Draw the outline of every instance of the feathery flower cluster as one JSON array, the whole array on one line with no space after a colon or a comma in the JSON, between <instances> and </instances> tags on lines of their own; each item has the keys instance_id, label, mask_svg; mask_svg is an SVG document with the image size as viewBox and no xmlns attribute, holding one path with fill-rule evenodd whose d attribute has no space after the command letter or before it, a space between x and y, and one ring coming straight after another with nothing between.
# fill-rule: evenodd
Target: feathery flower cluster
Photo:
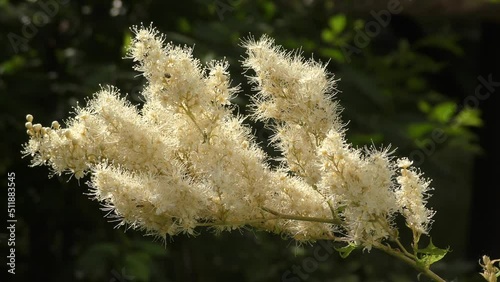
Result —
<instances>
[{"instance_id":1,"label":"feathery flower cluster","mask_svg":"<svg viewBox=\"0 0 500 282\"><path fill-rule=\"evenodd\" d=\"M198 226L211 226L218 231L235 229L245 225L289 236L300 241L334 238L371 248L372 245L396 234L393 219L399 213L405 218L408 226L418 235L427 233L434 213L425 206L430 183L405 159L395 159L387 149L353 148L345 139L345 127L340 118L341 108L335 100L336 81L323 64L303 58L299 52L287 52L266 35L257 41L251 38L242 43L247 55L243 62L256 91L252 99L253 118L267 124L275 133L271 141L281 153L280 166L274 169L267 164L267 157L256 143L249 128L242 123L243 118L232 114L231 100L240 89L231 86L227 61L213 61L204 66L192 56L192 49L164 42L164 37L151 27L133 27L135 37L127 54L136 64L134 68L148 80L143 92L145 104L140 110L122 98L116 88L104 87L89 100L86 107L76 109L76 116L68 121L63 129L56 121L49 128L33 123L33 117L28 114L26 126L30 141L24 145L24 154L33 157L32 165L49 165L55 175L68 172L79 179L90 173L89 185L94 198L102 202L113 215L122 219L122 223L163 237L183 232L193 234Z\"/></svg>"}]
</instances>

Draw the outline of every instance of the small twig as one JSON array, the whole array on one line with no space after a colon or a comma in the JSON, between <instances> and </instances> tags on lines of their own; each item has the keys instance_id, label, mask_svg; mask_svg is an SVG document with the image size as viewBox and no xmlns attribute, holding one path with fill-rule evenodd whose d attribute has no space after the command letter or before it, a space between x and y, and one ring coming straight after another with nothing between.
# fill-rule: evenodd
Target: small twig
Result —
<instances>
[{"instance_id":1,"label":"small twig","mask_svg":"<svg viewBox=\"0 0 500 282\"><path fill-rule=\"evenodd\" d=\"M446 282L446 281L431 270L430 269L430 268L419 265L416 261L408 257L403 253L399 251L393 249L380 243L376 243L372 245L378 249L383 251L388 254L393 256L405 262L420 272L434 281L441 282Z\"/></svg>"},{"instance_id":2,"label":"small twig","mask_svg":"<svg viewBox=\"0 0 500 282\"><path fill-rule=\"evenodd\" d=\"M200 223L195 226L202 226L200 227L207 226L214 226L233 225L244 225L256 222L260 222L272 220L279 220L283 218L277 217L273 217L271 218L263 218L251 219L243 221L230 221L218 222L214 222Z\"/></svg>"},{"instance_id":3,"label":"small twig","mask_svg":"<svg viewBox=\"0 0 500 282\"><path fill-rule=\"evenodd\" d=\"M197 129L199 130L203 137L203 143L205 143L207 141L208 137L207 135L198 124L193 114L188 107L181 103L181 107L194 124Z\"/></svg>"},{"instance_id":4,"label":"small twig","mask_svg":"<svg viewBox=\"0 0 500 282\"><path fill-rule=\"evenodd\" d=\"M278 217L281 219L285 219L303 221L315 222L333 224L340 225L341 221L337 219L331 219L315 217L307 217L303 216L291 215L283 214L273 210L266 207L261 207L261 209Z\"/></svg>"}]
</instances>

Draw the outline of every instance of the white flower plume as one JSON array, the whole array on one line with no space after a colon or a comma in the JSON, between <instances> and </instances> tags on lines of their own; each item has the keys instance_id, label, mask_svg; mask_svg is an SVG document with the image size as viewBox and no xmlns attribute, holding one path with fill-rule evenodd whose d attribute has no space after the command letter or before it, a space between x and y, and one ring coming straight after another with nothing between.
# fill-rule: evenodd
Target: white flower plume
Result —
<instances>
[{"instance_id":1,"label":"white flower plume","mask_svg":"<svg viewBox=\"0 0 500 282\"><path fill-rule=\"evenodd\" d=\"M122 219L122 223L163 237L183 232L194 234L199 226L211 226L218 231L235 229L246 225L291 237L300 241L336 238L370 247L395 233L393 218L399 213L405 217L409 227L420 234L427 234L434 212L425 207L429 182L418 173L407 159L394 159L388 149L354 149L346 140L340 114L341 108L334 99L337 91L334 76L328 72L325 65L312 60L304 60L300 52L287 52L266 35L257 41L252 38L242 42L248 53L243 64L257 93L252 97L253 118L265 122L275 133L271 140L282 154L280 168L272 168L266 163L267 157L256 143L250 129L242 123L243 117L232 115L231 100L240 89L231 85L227 61L213 61L204 66L192 56L192 49L165 42L165 37L152 27L133 27L135 35L127 56L136 63L134 68L148 80L143 92L145 103L141 111L123 98L115 87L104 87L90 99L85 107L76 109L76 115L67 122L64 128L55 121L49 128L33 122L33 117L28 114L26 125L29 141L24 146L23 153L32 157L32 165L48 165L56 175L67 171L78 179L90 174L91 195L105 205L113 215Z\"/></svg>"}]
</instances>

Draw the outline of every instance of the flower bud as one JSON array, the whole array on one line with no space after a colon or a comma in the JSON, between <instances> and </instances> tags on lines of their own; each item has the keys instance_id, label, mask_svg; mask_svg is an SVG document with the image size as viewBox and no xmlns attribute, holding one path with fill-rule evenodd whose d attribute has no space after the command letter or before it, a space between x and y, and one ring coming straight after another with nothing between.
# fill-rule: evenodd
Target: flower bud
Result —
<instances>
[{"instance_id":1,"label":"flower bud","mask_svg":"<svg viewBox=\"0 0 500 282\"><path fill-rule=\"evenodd\" d=\"M60 128L60 125L58 121L53 121L51 125L52 128L56 129L56 130Z\"/></svg>"},{"instance_id":2,"label":"flower bud","mask_svg":"<svg viewBox=\"0 0 500 282\"><path fill-rule=\"evenodd\" d=\"M39 132L41 130L42 126L42 125L38 123L33 125L33 129L35 132Z\"/></svg>"}]
</instances>

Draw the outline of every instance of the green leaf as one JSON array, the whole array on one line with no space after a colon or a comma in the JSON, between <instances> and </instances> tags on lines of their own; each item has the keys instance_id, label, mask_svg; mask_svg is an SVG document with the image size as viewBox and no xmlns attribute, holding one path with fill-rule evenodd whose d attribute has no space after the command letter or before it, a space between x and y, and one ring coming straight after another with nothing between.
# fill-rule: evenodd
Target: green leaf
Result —
<instances>
[{"instance_id":1,"label":"green leaf","mask_svg":"<svg viewBox=\"0 0 500 282\"><path fill-rule=\"evenodd\" d=\"M12 74L22 69L25 64L26 64L26 59L22 56L18 55L14 55L16 56L12 56L9 60L0 63L0 74Z\"/></svg>"},{"instance_id":2,"label":"green leaf","mask_svg":"<svg viewBox=\"0 0 500 282\"><path fill-rule=\"evenodd\" d=\"M125 32L122 45L122 56L125 56L132 41L132 33L130 31L126 31L128 32Z\"/></svg>"},{"instance_id":3,"label":"green leaf","mask_svg":"<svg viewBox=\"0 0 500 282\"><path fill-rule=\"evenodd\" d=\"M117 244L111 243L99 243L92 246L84 251L80 256L77 262L77 266L79 270L83 272L89 280L99 280L108 275L107 271L112 261L114 261L118 258L119 254L119 249Z\"/></svg>"},{"instance_id":4,"label":"green leaf","mask_svg":"<svg viewBox=\"0 0 500 282\"><path fill-rule=\"evenodd\" d=\"M271 1L263 3L262 7L263 7L266 18L270 19L275 15L276 11L276 5L272 2Z\"/></svg>"},{"instance_id":5,"label":"green leaf","mask_svg":"<svg viewBox=\"0 0 500 282\"><path fill-rule=\"evenodd\" d=\"M418 102L418 106L419 110L420 110L424 113L429 113L431 110L431 106L427 101L421 100Z\"/></svg>"},{"instance_id":6,"label":"green leaf","mask_svg":"<svg viewBox=\"0 0 500 282\"><path fill-rule=\"evenodd\" d=\"M345 29L346 25L346 16L343 14L339 14L334 16L329 19L329 25L331 28L334 34L340 34Z\"/></svg>"},{"instance_id":7,"label":"green leaf","mask_svg":"<svg viewBox=\"0 0 500 282\"><path fill-rule=\"evenodd\" d=\"M365 145L371 143L377 144L381 143L384 139L384 135L380 133L367 134L363 134L357 133L359 134L353 134L350 139L353 144L360 145Z\"/></svg>"},{"instance_id":8,"label":"green leaf","mask_svg":"<svg viewBox=\"0 0 500 282\"><path fill-rule=\"evenodd\" d=\"M345 62L345 58L343 53L340 50L331 48L323 48L319 50L322 56L328 57L336 61L341 63Z\"/></svg>"},{"instance_id":9,"label":"green leaf","mask_svg":"<svg viewBox=\"0 0 500 282\"><path fill-rule=\"evenodd\" d=\"M344 83L349 84L356 85L356 90L358 93L358 99L362 99L364 103L368 102L381 109L385 110L392 105L392 101L389 97L382 94L380 85L378 85L376 80L373 76L365 74L367 73L354 67L347 65L343 65L337 73Z\"/></svg>"},{"instance_id":10,"label":"green leaf","mask_svg":"<svg viewBox=\"0 0 500 282\"><path fill-rule=\"evenodd\" d=\"M450 252L449 247L445 249L442 249L435 246L432 242L432 238L431 238L428 246L422 249L417 249L415 253L418 259L417 262L420 265L426 268L428 268L434 263L440 260L449 252Z\"/></svg>"},{"instance_id":11,"label":"green leaf","mask_svg":"<svg viewBox=\"0 0 500 282\"><path fill-rule=\"evenodd\" d=\"M295 256L304 256L306 253L306 251L304 247L300 246L296 246L291 248L292 252Z\"/></svg>"},{"instance_id":12,"label":"green leaf","mask_svg":"<svg viewBox=\"0 0 500 282\"><path fill-rule=\"evenodd\" d=\"M337 248L335 246L335 250L340 253L338 254L344 259L348 257L352 251L356 249L358 246L352 243L347 244L349 245L343 247Z\"/></svg>"},{"instance_id":13,"label":"green leaf","mask_svg":"<svg viewBox=\"0 0 500 282\"><path fill-rule=\"evenodd\" d=\"M150 256L157 257L163 257L167 255L167 249L153 242L145 241L138 241L136 244L137 248L145 253L149 254Z\"/></svg>"},{"instance_id":14,"label":"green leaf","mask_svg":"<svg viewBox=\"0 0 500 282\"><path fill-rule=\"evenodd\" d=\"M457 43L458 39L454 36L444 36L441 34L438 35L428 36L422 39L415 43L414 47L418 48L425 47L436 47L450 52L457 56L461 56L464 55L464 51L461 46Z\"/></svg>"},{"instance_id":15,"label":"green leaf","mask_svg":"<svg viewBox=\"0 0 500 282\"><path fill-rule=\"evenodd\" d=\"M413 92L422 91L425 89L426 85L427 84L425 80L420 77L409 77L406 83L409 90Z\"/></svg>"},{"instance_id":16,"label":"green leaf","mask_svg":"<svg viewBox=\"0 0 500 282\"><path fill-rule=\"evenodd\" d=\"M117 244L113 243L99 243L93 245L89 248L86 250L85 254L91 254L100 257L114 258L118 257L119 253L119 249Z\"/></svg>"},{"instance_id":17,"label":"green leaf","mask_svg":"<svg viewBox=\"0 0 500 282\"><path fill-rule=\"evenodd\" d=\"M190 22L184 17L178 18L177 25L179 29L182 33L187 33L191 32L192 28Z\"/></svg>"},{"instance_id":18,"label":"green leaf","mask_svg":"<svg viewBox=\"0 0 500 282\"><path fill-rule=\"evenodd\" d=\"M151 262L151 258L148 254L141 252L136 252L125 255L125 266L124 268L129 275L134 277L134 281L150 281L151 272L150 268Z\"/></svg>"},{"instance_id":19,"label":"green leaf","mask_svg":"<svg viewBox=\"0 0 500 282\"><path fill-rule=\"evenodd\" d=\"M409 125L407 131L410 138L415 139L420 138L425 135L432 131L435 127L432 123L424 122L420 123L413 123Z\"/></svg>"},{"instance_id":20,"label":"green leaf","mask_svg":"<svg viewBox=\"0 0 500 282\"><path fill-rule=\"evenodd\" d=\"M476 109L468 108L466 108L461 111L458 114L455 119L456 124L460 126L464 126L479 127L483 125L482 118L481 120L480 114L480 110Z\"/></svg>"},{"instance_id":21,"label":"green leaf","mask_svg":"<svg viewBox=\"0 0 500 282\"><path fill-rule=\"evenodd\" d=\"M334 41L334 35L331 30L327 29L325 29L321 32L321 36L323 40L323 41L327 42L331 42Z\"/></svg>"},{"instance_id":22,"label":"green leaf","mask_svg":"<svg viewBox=\"0 0 500 282\"><path fill-rule=\"evenodd\" d=\"M441 123L447 123L453 116L456 110L457 106L455 103L451 102L444 102L435 106L431 113L430 114L431 119L435 120Z\"/></svg>"},{"instance_id":23,"label":"green leaf","mask_svg":"<svg viewBox=\"0 0 500 282\"><path fill-rule=\"evenodd\" d=\"M353 26L353 30L364 29L365 25L365 21L361 19L358 19L354 21Z\"/></svg>"}]
</instances>

